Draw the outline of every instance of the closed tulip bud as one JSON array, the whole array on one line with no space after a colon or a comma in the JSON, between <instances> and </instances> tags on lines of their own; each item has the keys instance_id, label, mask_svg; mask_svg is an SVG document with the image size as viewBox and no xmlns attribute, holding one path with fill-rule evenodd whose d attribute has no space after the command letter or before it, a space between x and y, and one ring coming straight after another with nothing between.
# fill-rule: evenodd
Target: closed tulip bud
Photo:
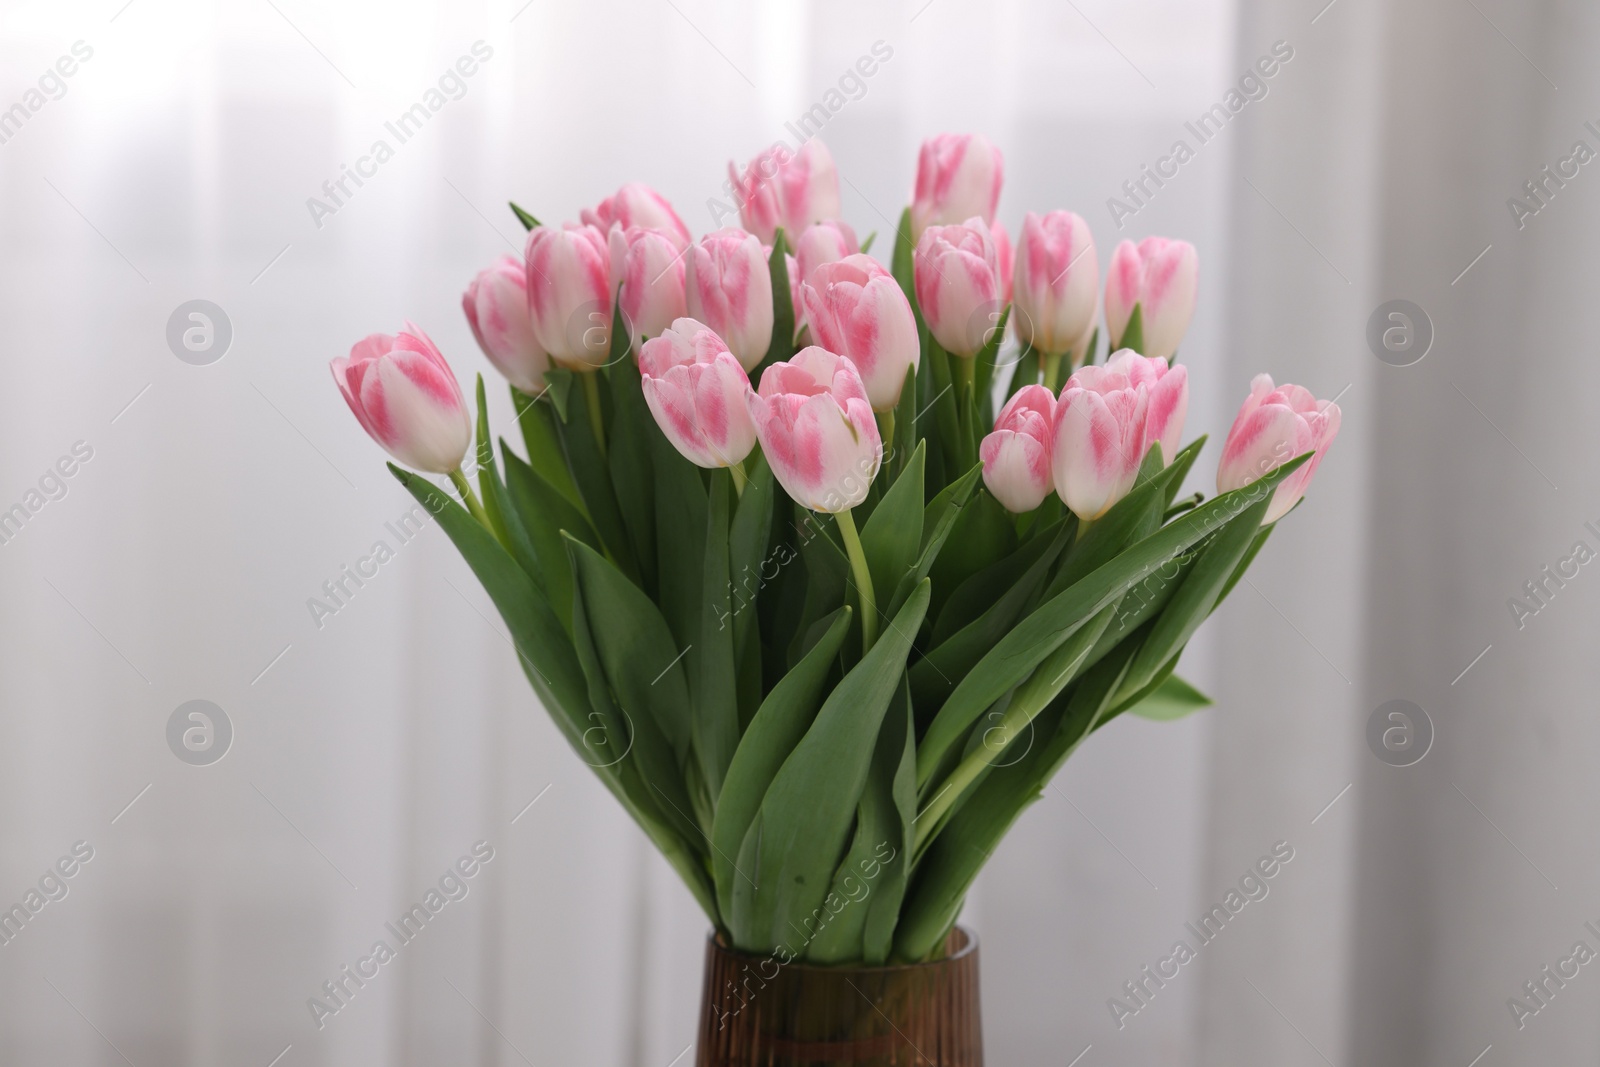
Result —
<instances>
[{"instance_id":1,"label":"closed tulip bud","mask_svg":"<svg viewBox=\"0 0 1600 1067\"><path fill-rule=\"evenodd\" d=\"M512 256L506 255L476 276L463 295L463 308L474 336L487 358L514 387L531 396L538 396L545 388L545 373L549 367L549 356L534 337L530 316L524 265Z\"/></svg>"},{"instance_id":2,"label":"closed tulip bud","mask_svg":"<svg viewBox=\"0 0 1600 1067\"><path fill-rule=\"evenodd\" d=\"M802 297L813 338L825 350L846 356L855 366L864 384L869 402L874 411L887 411L898 405L908 368L919 365L920 347L913 311L906 296L890 272L869 256L860 253L817 266L802 285Z\"/></svg>"},{"instance_id":3,"label":"closed tulip bud","mask_svg":"<svg viewBox=\"0 0 1600 1067\"><path fill-rule=\"evenodd\" d=\"M919 155L911 209L912 237L918 240L927 226L962 223L976 215L987 223L993 222L1003 179L1003 161L1000 151L981 135L965 134L941 134L923 142Z\"/></svg>"},{"instance_id":4,"label":"closed tulip bud","mask_svg":"<svg viewBox=\"0 0 1600 1067\"><path fill-rule=\"evenodd\" d=\"M568 224L560 229L544 226L535 227L527 237L526 254L529 306L534 335L539 344L559 366L576 371L592 370L608 362L612 316L610 258L605 235L596 227Z\"/></svg>"},{"instance_id":5,"label":"closed tulip bud","mask_svg":"<svg viewBox=\"0 0 1600 1067\"><path fill-rule=\"evenodd\" d=\"M1024 219L1015 256L1014 321L1020 341L1045 354L1060 356L1085 344L1095 317L1099 283L1099 271L1093 238L1087 223L1075 213L1057 210L1042 216L1029 212Z\"/></svg>"},{"instance_id":6,"label":"closed tulip bud","mask_svg":"<svg viewBox=\"0 0 1600 1067\"><path fill-rule=\"evenodd\" d=\"M1252 380L1250 396L1245 400L1229 432L1219 465L1217 482L1219 493L1245 487L1288 461L1309 451L1314 456L1278 485L1262 524L1272 523L1289 511L1303 496L1315 472L1339 430L1341 413L1336 403L1316 399L1306 388L1290 384L1276 388L1270 374L1259 374Z\"/></svg>"},{"instance_id":7,"label":"closed tulip bud","mask_svg":"<svg viewBox=\"0 0 1600 1067\"><path fill-rule=\"evenodd\" d=\"M820 139L810 138L795 153L780 143L756 155L741 174L733 163L729 164L730 183L738 203L742 225L767 245L772 245L776 228L780 226L792 237L799 234L810 224L839 216L841 209L839 178L831 154Z\"/></svg>"},{"instance_id":8,"label":"closed tulip bud","mask_svg":"<svg viewBox=\"0 0 1600 1067\"><path fill-rule=\"evenodd\" d=\"M1134 385L1126 373L1099 364L1081 368L1069 378L1056 405L1052 433L1052 473L1055 487L1066 506L1084 522L1098 519L1133 488L1143 458L1148 400L1147 387Z\"/></svg>"},{"instance_id":9,"label":"closed tulip bud","mask_svg":"<svg viewBox=\"0 0 1600 1067\"><path fill-rule=\"evenodd\" d=\"M649 186L639 182L631 182L624 185L612 196L603 200L594 208L580 210L580 221L585 225L594 226L604 235L615 225L624 229L637 228L659 230L671 241L676 251L683 251L691 240L689 231L667 200Z\"/></svg>"},{"instance_id":10,"label":"closed tulip bud","mask_svg":"<svg viewBox=\"0 0 1600 1067\"><path fill-rule=\"evenodd\" d=\"M641 337L655 337L687 314L685 258L662 230L612 227L609 238L613 277L619 284L617 300L630 333L631 346L637 352Z\"/></svg>"},{"instance_id":11,"label":"closed tulip bud","mask_svg":"<svg viewBox=\"0 0 1600 1067\"><path fill-rule=\"evenodd\" d=\"M747 372L754 369L764 357L771 343L774 318L771 276L761 243L755 235L731 227L704 236L689 252L686 275L688 314L720 335Z\"/></svg>"},{"instance_id":12,"label":"closed tulip bud","mask_svg":"<svg viewBox=\"0 0 1600 1067\"><path fill-rule=\"evenodd\" d=\"M1174 355L1192 319L1197 297L1198 258L1194 247L1187 242L1149 236L1136 245L1124 239L1113 253L1106 285L1105 302L1106 323L1113 349L1119 348L1134 307L1141 306L1143 342L1142 355L1170 358Z\"/></svg>"},{"instance_id":13,"label":"closed tulip bud","mask_svg":"<svg viewBox=\"0 0 1600 1067\"><path fill-rule=\"evenodd\" d=\"M1013 301L1013 284L1014 262L1013 246L1007 230L999 220L995 220L991 227L991 235L996 251L996 262L1001 303L1008 304Z\"/></svg>"},{"instance_id":14,"label":"closed tulip bud","mask_svg":"<svg viewBox=\"0 0 1600 1067\"><path fill-rule=\"evenodd\" d=\"M812 271L822 264L835 262L860 252L859 243L853 228L841 220L829 220L812 224L799 234L794 246L798 263L799 281L808 281Z\"/></svg>"},{"instance_id":15,"label":"closed tulip bud","mask_svg":"<svg viewBox=\"0 0 1600 1067\"><path fill-rule=\"evenodd\" d=\"M932 226L923 232L914 252L914 288L924 320L941 347L955 356L973 356L984 346L999 310L1000 278L993 238L986 222L974 216L961 225Z\"/></svg>"},{"instance_id":16,"label":"closed tulip bud","mask_svg":"<svg viewBox=\"0 0 1600 1067\"><path fill-rule=\"evenodd\" d=\"M644 399L666 437L684 457L704 468L728 467L741 462L753 448L757 436L745 398L751 389L745 372L719 336L702 324L686 316L643 344L639 357Z\"/></svg>"},{"instance_id":17,"label":"closed tulip bud","mask_svg":"<svg viewBox=\"0 0 1600 1067\"><path fill-rule=\"evenodd\" d=\"M982 440L979 451L985 484L998 502L1009 512L1020 514L1037 509L1053 489L1051 437L1056 401L1050 390L1042 385L1030 384L1018 390L1001 411L993 431Z\"/></svg>"},{"instance_id":18,"label":"closed tulip bud","mask_svg":"<svg viewBox=\"0 0 1600 1067\"><path fill-rule=\"evenodd\" d=\"M353 345L349 356L331 360L332 374L346 402L366 432L401 464L417 470L445 474L459 470L471 439L471 420L455 377L438 348L420 329L407 321L399 335L373 334Z\"/></svg>"},{"instance_id":19,"label":"closed tulip bud","mask_svg":"<svg viewBox=\"0 0 1600 1067\"><path fill-rule=\"evenodd\" d=\"M791 361L772 364L763 374L758 391L746 396L763 453L780 485L797 504L815 511L834 514L861 504L882 462L882 442L862 380L850 360L813 345L800 351Z\"/></svg>"},{"instance_id":20,"label":"closed tulip bud","mask_svg":"<svg viewBox=\"0 0 1600 1067\"><path fill-rule=\"evenodd\" d=\"M1127 348L1114 353L1105 366L1106 371L1125 374L1134 387L1146 388L1148 399L1145 433L1140 451L1145 453L1151 444L1160 443L1163 464L1169 464L1177 453L1187 412L1188 396L1187 369L1183 366L1170 366L1166 360L1158 357L1143 357Z\"/></svg>"}]
</instances>

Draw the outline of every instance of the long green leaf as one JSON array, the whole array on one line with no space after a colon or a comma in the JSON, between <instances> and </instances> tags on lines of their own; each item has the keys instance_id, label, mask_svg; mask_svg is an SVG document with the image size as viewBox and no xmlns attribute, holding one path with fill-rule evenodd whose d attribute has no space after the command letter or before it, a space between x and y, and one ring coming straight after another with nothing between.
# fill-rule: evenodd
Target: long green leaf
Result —
<instances>
[{"instance_id":1,"label":"long green leaf","mask_svg":"<svg viewBox=\"0 0 1600 1067\"><path fill-rule=\"evenodd\" d=\"M614 318L612 336L614 361L605 373L609 382L612 406L607 459L611 482L645 592L657 594L657 557L655 517L655 481L652 470L650 436L662 435L643 398L639 368L628 352L627 332L618 303Z\"/></svg>"},{"instance_id":2,"label":"long green leaf","mask_svg":"<svg viewBox=\"0 0 1600 1067\"><path fill-rule=\"evenodd\" d=\"M923 449L919 447L903 471L873 511L861 534L861 540L875 592L876 603L888 605L901 581L915 566L923 532L924 510L923 479Z\"/></svg>"},{"instance_id":3,"label":"long green leaf","mask_svg":"<svg viewBox=\"0 0 1600 1067\"><path fill-rule=\"evenodd\" d=\"M573 589L570 567L561 535L564 530L598 550L600 543L587 520L571 503L510 450L502 440L508 496L529 537L540 565L540 578L553 610L565 626L570 628Z\"/></svg>"},{"instance_id":4,"label":"long green leaf","mask_svg":"<svg viewBox=\"0 0 1600 1067\"><path fill-rule=\"evenodd\" d=\"M583 501L572 478L560 439L557 410L554 399L549 391L535 399L522 393L513 386L511 396L528 455L527 464L577 509L587 515Z\"/></svg>"},{"instance_id":5,"label":"long green leaf","mask_svg":"<svg viewBox=\"0 0 1600 1067\"><path fill-rule=\"evenodd\" d=\"M726 922L733 916L733 880L746 877L735 869L734 859L773 779L814 720L833 661L849 629L851 609L847 605L835 612L822 639L773 687L740 740L726 776L717 804L713 832L713 866L719 909ZM733 926L736 943L745 943L748 932Z\"/></svg>"},{"instance_id":6,"label":"long green leaf","mask_svg":"<svg viewBox=\"0 0 1600 1067\"><path fill-rule=\"evenodd\" d=\"M939 491L924 509L922 523L922 537L915 565L910 572L903 576L895 591L887 612L891 616L896 613L918 584L931 573L948 539L972 497L972 493L982 469L980 465L973 468L960 478ZM925 447L919 445L919 450L927 459Z\"/></svg>"},{"instance_id":7,"label":"long green leaf","mask_svg":"<svg viewBox=\"0 0 1600 1067\"><path fill-rule=\"evenodd\" d=\"M729 564L729 530L732 488L730 473L724 468L712 472L704 546L702 611L698 653L694 668L695 699L692 720L694 746L712 798L719 797L726 770L739 743L739 729L734 648L733 605L730 595Z\"/></svg>"},{"instance_id":8,"label":"long green leaf","mask_svg":"<svg viewBox=\"0 0 1600 1067\"><path fill-rule=\"evenodd\" d=\"M897 775L907 753L909 694L902 677L896 700L886 714L876 742L868 777L859 800L854 838L834 874L816 921L802 920L810 940L805 957L812 962L830 964L869 959L864 942L870 916L877 912L880 927L888 925L888 938L881 929L875 930L880 963L892 942L892 924L885 924L880 903L885 892L903 894L905 869L904 824L894 796Z\"/></svg>"},{"instance_id":9,"label":"long green leaf","mask_svg":"<svg viewBox=\"0 0 1600 1067\"><path fill-rule=\"evenodd\" d=\"M1156 721L1171 721L1186 716L1211 705L1213 701L1187 682L1174 675L1168 675L1151 694L1128 708L1128 713Z\"/></svg>"},{"instance_id":10,"label":"long green leaf","mask_svg":"<svg viewBox=\"0 0 1600 1067\"><path fill-rule=\"evenodd\" d=\"M926 581L914 594L872 648L829 695L811 727L777 774L741 847L740 866L748 854L753 860L755 890L740 879L734 893L735 921L750 931L749 950L770 949L797 929L821 907L849 833L885 712L898 686L911 645L927 607L929 592Z\"/></svg>"}]
</instances>

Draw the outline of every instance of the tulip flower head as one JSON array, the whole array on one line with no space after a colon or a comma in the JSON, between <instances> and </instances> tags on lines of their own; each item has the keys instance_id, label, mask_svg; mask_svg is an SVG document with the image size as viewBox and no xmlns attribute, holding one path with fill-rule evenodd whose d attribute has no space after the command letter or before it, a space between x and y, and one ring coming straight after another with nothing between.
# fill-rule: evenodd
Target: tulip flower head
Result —
<instances>
[{"instance_id":1,"label":"tulip flower head","mask_svg":"<svg viewBox=\"0 0 1600 1067\"><path fill-rule=\"evenodd\" d=\"M534 336L529 311L524 264L507 254L476 276L463 295L463 309L474 336L487 358L513 386L527 395L536 396L543 392L550 358Z\"/></svg>"},{"instance_id":2,"label":"tulip flower head","mask_svg":"<svg viewBox=\"0 0 1600 1067\"><path fill-rule=\"evenodd\" d=\"M705 236L689 251L686 275L688 316L706 324L724 340L747 372L754 369L763 359L771 343L774 315L771 276L761 243L755 235L735 228L726 228Z\"/></svg>"},{"instance_id":3,"label":"tulip flower head","mask_svg":"<svg viewBox=\"0 0 1600 1067\"><path fill-rule=\"evenodd\" d=\"M1119 347L1135 306L1141 307L1143 340L1142 355L1172 358L1191 321L1197 298L1198 257L1194 247L1187 242L1149 236L1137 245L1124 239L1114 251L1106 284L1105 315L1113 349Z\"/></svg>"},{"instance_id":4,"label":"tulip flower head","mask_svg":"<svg viewBox=\"0 0 1600 1067\"><path fill-rule=\"evenodd\" d=\"M912 237L918 240L928 226L960 223L975 216L981 217L986 225L993 222L1003 180L1002 153L980 134L941 134L923 142L919 155L911 207Z\"/></svg>"},{"instance_id":5,"label":"tulip flower head","mask_svg":"<svg viewBox=\"0 0 1600 1067\"><path fill-rule=\"evenodd\" d=\"M1052 474L1056 490L1069 509L1085 522L1100 518L1133 488L1144 455L1149 397L1148 385L1134 383L1126 369L1091 364L1072 373L1056 405L1052 430Z\"/></svg>"},{"instance_id":6,"label":"tulip flower head","mask_svg":"<svg viewBox=\"0 0 1600 1067\"><path fill-rule=\"evenodd\" d=\"M860 252L859 243L852 227L841 220L829 220L812 224L800 232L794 243L796 257L798 262L798 280L802 282L809 280L811 273L822 264L835 262Z\"/></svg>"},{"instance_id":7,"label":"tulip flower head","mask_svg":"<svg viewBox=\"0 0 1600 1067\"><path fill-rule=\"evenodd\" d=\"M839 178L831 154L821 140L813 137L792 153L786 145L779 143L757 155L741 174L733 163L729 164L730 185L737 200L742 226L766 245L772 245L776 228L782 226L791 240L812 223L838 218L841 212Z\"/></svg>"},{"instance_id":8,"label":"tulip flower head","mask_svg":"<svg viewBox=\"0 0 1600 1067\"><path fill-rule=\"evenodd\" d=\"M814 340L825 349L848 357L859 373L874 411L888 411L898 404L908 369L919 364L920 348L914 314L906 296L890 272L871 257L860 253L816 266L802 287L802 299Z\"/></svg>"},{"instance_id":9,"label":"tulip flower head","mask_svg":"<svg viewBox=\"0 0 1600 1067\"><path fill-rule=\"evenodd\" d=\"M610 255L604 233L595 226L568 224L560 229L540 225L529 232L526 248L526 271L529 306L534 337L558 365L576 371L592 370L605 364L609 358L612 305Z\"/></svg>"},{"instance_id":10,"label":"tulip flower head","mask_svg":"<svg viewBox=\"0 0 1600 1067\"><path fill-rule=\"evenodd\" d=\"M373 334L354 344L348 356L331 360L332 375L351 410L366 432L401 464L417 470L443 474L458 471L471 440L470 418L456 379L438 348L419 328L407 321L398 335Z\"/></svg>"},{"instance_id":11,"label":"tulip flower head","mask_svg":"<svg viewBox=\"0 0 1600 1067\"><path fill-rule=\"evenodd\" d=\"M1036 509L1052 491L1052 430L1056 401L1050 390L1042 385L1030 384L1019 389L1006 404L996 421L994 430L983 439L979 451L985 484L997 501L1011 513L1022 514Z\"/></svg>"},{"instance_id":12,"label":"tulip flower head","mask_svg":"<svg viewBox=\"0 0 1600 1067\"><path fill-rule=\"evenodd\" d=\"M689 231L667 200L649 186L639 182L631 182L622 186L614 195L603 200L594 208L580 211L581 224L595 227L604 235L613 227L651 229L662 232L678 252L687 247L691 239Z\"/></svg>"},{"instance_id":13,"label":"tulip flower head","mask_svg":"<svg viewBox=\"0 0 1600 1067\"><path fill-rule=\"evenodd\" d=\"M1093 238L1087 223L1078 215L1058 209L1042 216L1029 212L1024 218L1015 255L1013 320L1020 340L1043 354L1060 356L1081 346L1094 323L1099 285L1099 269Z\"/></svg>"},{"instance_id":14,"label":"tulip flower head","mask_svg":"<svg viewBox=\"0 0 1600 1067\"><path fill-rule=\"evenodd\" d=\"M1147 390L1148 400L1144 436L1139 450L1142 457L1152 444L1160 443L1163 465L1169 464L1177 453L1186 416L1188 400L1187 368L1183 366L1170 366L1167 360L1157 357L1143 357L1128 348L1113 353L1105 365L1105 371L1124 374L1133 386Z\"/></svg>"},{"instance_id":15,"label":"tulip flower head","mask_svg":"<svg viewBox=\"0 0 1600 1067\"><path fill-rule=\"evenodd\" d=\"M618 284L618 302L624 322L628 327L633 350L637 351L642 337L657 337L676 320L686 315L686 269L683 256L666 233L658 230L614 226L609 233L612 277Z\"/></svg>"},{"instance_id":16,"label":"tulip flower head","mask_svg":"<svg viewBox=\"0 0 1600 1067\"><path fill-rule=\"evenodd\" d=\"M990 226L980 218L974 217L959 225L931 226L924 231L914 251L914 289L924 320L935 338L946 351L956 356L974 356L984 346L999 317L1001 276Z\"/></svg>"},{"instance_id":17,"label":"tulip flower head","mask_svg":"<svg viewBox=\"0 0 1600 1067\"><path fill-rule=\"evenodd\" d=\"M746 395L762 451L778 481L796 504L823 513L840 513L862 503L882 461L882 443L864 385L851 360L812 345L798 352L791 361L774 363L763 373L758 391Z\"/></svg>"},{"instance_id":18,"label":"tulip flower head","mask_svg":"<svg viewBox=\"0 0 1600 1067\"><path fill-rule=\"evenodd\" d=\"M719 336L699 322L685 316L643 344L638 357L644 398L664 434L680 453L701 468L729 467L742 462L753 447L757 436L745 398L751 389L745 372Z\"/></svg>"},{"instance_id":19,"label":"tulip flower head","mask_svg":"<svg viewBox=\"0 0 1600 1067\"><path fill-rule=\"evenodd\" d=\"M1336 403L1316 399L1307 389L1296 385L1275 386L1270 374L1259 374L1251 382L1251 392L1242 405L1229 432L1219 464L1217 482L1219 493L1245 487L1288 461L1307 452L1315 452L1311 459L1278 484L1262 524L1273 523L1298 504L1339 429L1342 414Z\"/></svg>"}]
</instances>

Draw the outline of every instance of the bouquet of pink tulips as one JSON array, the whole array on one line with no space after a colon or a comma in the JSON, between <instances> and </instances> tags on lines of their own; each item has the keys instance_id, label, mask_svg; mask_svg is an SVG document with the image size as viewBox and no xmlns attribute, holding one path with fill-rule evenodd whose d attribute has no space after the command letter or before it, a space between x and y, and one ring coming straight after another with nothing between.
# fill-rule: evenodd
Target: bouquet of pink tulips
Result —
<instances>
[{"instance_id":1,"label":"bouquet of pink tulips","mask_svg":"<svg viewBox=\"0 0 1600 1067\"><path fill-rule=\"evenodd\" d=\"M529 232L524 262L505 257L468 286L463 308L484 354L510 381L525 454L490 441L480 376L475 427L446 359L418 328L363 339L332 370L361 425L406 468L448 476L458 495L393 464L394 475L436 516L503 615L530 683L566 737L674 866L721 935L738 949L822 963L922 960L939 952L985 857L1063 762L1094 731L1124 712L1171 719L1208 702L1172 672L1189 638L1239 580L1277 521L1299 501L1340 424L1337 406L1259 375L1228 434L1212 499L1178 495L1204 440L1181 446L1189 382L1175 355L1196 304L1197 253L1188 243L1152 238L1115 249L1103 297L1106 358L1099 359L1100 268L1087 224L1069 211L1026 216L1015 249L994 217L1002 176L1001 154L981 136L940 136L925 143L887 270L841 218L837 171L820 141L765 152L730 182L743 225L694 239L670 205L646 186L631 183L573 224L546 226L512 205ZM477 490L460 467L473 451Z\"/></svg>"}]
</instances>

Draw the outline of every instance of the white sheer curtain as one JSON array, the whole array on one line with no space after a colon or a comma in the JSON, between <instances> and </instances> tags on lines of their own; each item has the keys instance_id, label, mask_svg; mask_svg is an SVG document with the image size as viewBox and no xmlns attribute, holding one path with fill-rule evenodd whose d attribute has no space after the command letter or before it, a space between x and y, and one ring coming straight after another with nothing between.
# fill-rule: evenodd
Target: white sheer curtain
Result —
<instances>
[{"instance_id":1,"label":"white sheer curtain","mask_svg":"<svg viewBox=\"0 0 1600 1067\"><path fill-rule=\"evenodd\" d=\"M1116 722L1074 759L996 853L966 912L982 939L988 1052L995 1064L1454 1064L1565 1063L1599 1049L1586 968L1518 1031L1504 1001L1586 938L1592 892L1593 600L1578 577L1519 631L1504 604L1596 521L1586 267L1597 215L1584 167L1519 231L1504 202L1590 134L1596 12L1570 3L1161 2L664 2L333 5L109 0L89 7L11 4L0 41L0 332L9 387L0 398L0 507L36 510L0 551L0 906L19 900L80 840L95 853L0 951L0 1064L667 1064L689 1062L705 925L685 891L554 730L521 679L492 606L438 530L394 534L410 504L335 393L324 365L361 335L413 318L439 341L463 381L488 370L463 323L457 297L476 268L521 245L506 199L558 220L635 178L660 188L697 233L712 229L726 163L767 145L879 40L894 54L822 131L845 177L845 215L885 256L922 136L981 128L1008 154L1001 217L1014 231L1025 209L1073 208L1091 221L1104 263L1117 239L1165 233L1194 240L1203 258L1202 303L1182 356L1194 371L1190 433L1210 432L1209 473L1235 406L1260 368L1341 400L1345 428L1311 495L1191 650L1184 669L1219 705L1180 723ZM1295 850L1269 891L1119 1028L1107 1005L1280 840ZM478 841L494 849L449 907L318 1026L306 1004L352 965ZM1120 229L1107 205L1282 41L1293 55ZM1426 761L1401 769L1374 760L1363 739L1370 710L1397 696L1425 706L1438 735ZM1399 297L1428 309L1436 340L1416 367L1384 367L1363 340L1371 309ZM226 759L205 767L180 762L165 738L174 708L197 698L222 707L235 733ZM233 342L213 365L180 362L164 333L174 308L199 298L225 309ZM448 101L404 142L386 129L432 87ZM342 576L381 540L394 554L358 587ZM307 602L343 580L340 610L316 619ZM93 454L58 481L46 474L81 441ZM440 81L481 40L472 75ZM510 431L509 407L491 384L494 424ZM393 157L361 165L381 138Z\"/></svg>"}]
</instances>

